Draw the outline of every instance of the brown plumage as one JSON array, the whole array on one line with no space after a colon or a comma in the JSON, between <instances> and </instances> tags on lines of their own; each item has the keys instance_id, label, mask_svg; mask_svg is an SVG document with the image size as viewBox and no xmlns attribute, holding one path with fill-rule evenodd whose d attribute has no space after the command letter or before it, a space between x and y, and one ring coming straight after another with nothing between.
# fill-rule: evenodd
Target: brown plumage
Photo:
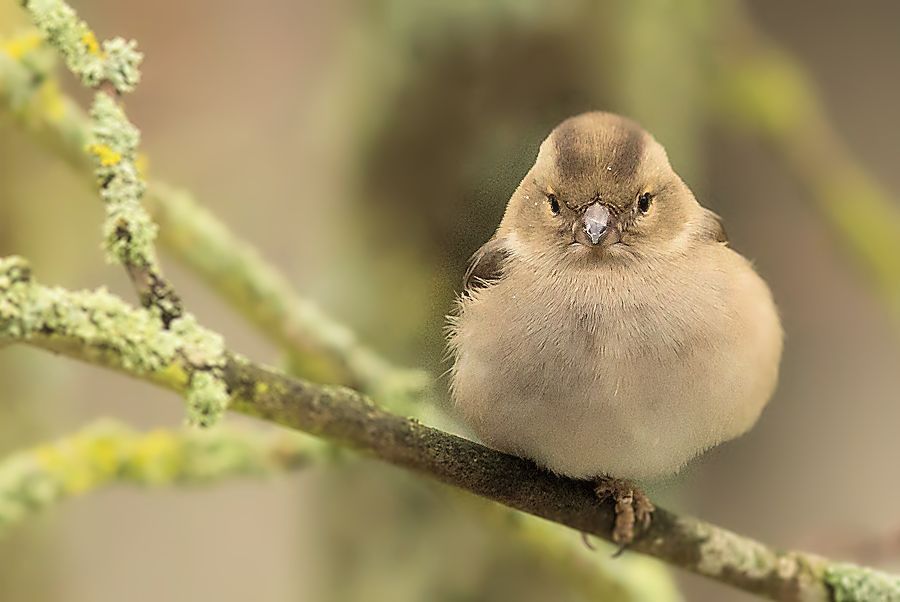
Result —
<instances>
[{"instance_id":1,"label":"brown plumage","mask_svg":"<svg viewBox=\"0 0 900 602\"><path fill-rule=\"evenodd\" d=\"M452 388L455 403L472 429L490 446L532 459L560 474L583 478L610 476L645 481L673 473L702 451L743 433L753 425L775 388L782 345L782 332L770 291L745 258L729 248L718 216L698 204L690 190L670 167L664 148L634 122L608 113L587 113L564 121L543 142L535 163L512 196L496 234L474 256L457 314L451 318Z\"/></svg>"}]
</instances>

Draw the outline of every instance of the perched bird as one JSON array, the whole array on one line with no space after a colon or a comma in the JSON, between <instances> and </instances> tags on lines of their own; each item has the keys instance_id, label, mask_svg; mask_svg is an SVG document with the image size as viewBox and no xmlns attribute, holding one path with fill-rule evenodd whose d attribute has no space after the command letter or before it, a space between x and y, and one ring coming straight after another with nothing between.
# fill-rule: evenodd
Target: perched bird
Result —
<instances>
[{"instance_id":1,"label":"perched bird","mask_svg":"<svg viewBox=\"0 0 900 602\"><path fill-rule=\"evenodd\" d=\"M454 356L451 388L456 407L473 430L488 446L532 460L558 474L596 480L598 496L615 499L617 516L613 539L623 544L633 539L635 526L648 525L653 507L636 485L674 473L700 452L745 433L756 421L776 386L783 337L778 314L768 287L746 259L730 248L718 216L701 205L670 165L664 147L633 121L610 113L592 112L567 119L554 129L540 147L537 159L510 199L496 234L473 255L456 314L450 317L450 348Z\"/></svg>"}]
</instances>

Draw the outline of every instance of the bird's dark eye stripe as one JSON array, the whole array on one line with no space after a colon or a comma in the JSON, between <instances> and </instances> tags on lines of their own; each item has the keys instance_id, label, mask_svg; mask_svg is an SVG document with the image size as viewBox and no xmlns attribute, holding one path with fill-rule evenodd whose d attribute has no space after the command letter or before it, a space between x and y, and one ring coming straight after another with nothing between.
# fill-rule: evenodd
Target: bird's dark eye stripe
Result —
<instances>
[{"instance_id":1,"label":"bird's dark eye stripe","mask_svg":"<svg viewBox=\"0 0 900 602\"><path fill-rule=\"evenodd\" d=\"M551 212L555 215L559 214L560 208L559 202L555 194L548 194L547 197L548 202L550 205Z\"/></svg>"}]
</instances>

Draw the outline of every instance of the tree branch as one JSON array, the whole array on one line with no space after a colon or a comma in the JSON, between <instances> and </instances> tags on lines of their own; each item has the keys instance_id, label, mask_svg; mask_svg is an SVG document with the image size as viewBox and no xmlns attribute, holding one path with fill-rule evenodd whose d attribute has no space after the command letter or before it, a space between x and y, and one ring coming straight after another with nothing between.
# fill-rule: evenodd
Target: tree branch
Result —
<instances>
[{"instance_id":1,"label":"tree branch","mask_svg":"<svg viewBox=\"0 0 900 602\"><path fill-rule=\"evenodd\" d=\"M424 371L398 368L363 344L354 333L322 312L316 305L294 293L284 276L264 261L252 247L235 236L216 217L198 205L188 193L151 180L144 201L161 228L159 240L204 279L246 317L292 356L292 366L302 365L304 372L320 380L348 382L391 402L392 407L406 413L421 413L427 406L420 403L431 379ZM559 530L546 528L536 520L516 520L513 511L498 507L493 513L485 504L469 504L482 518L496 525L505 540L516 542L536 563L553 566L567 584L589 598L629 601L677 599L664 567L637 557L615 560L605 556L586 558L583 548ZM34 34L27 34L0 45L0 99L11 109L19 124L83 174L90 174L90 161L84 150L91 141L91 124L76 103L60 93L50 72L55 58ZM166 342L157 353L147 352L147 342L161 335L157 324L143 316L112 326L102 311L100 316L84 317L83 323L103 325L132 333L132 342L109 336L102 346L128 358L126 363L148 375L168 351ZM174 368L170 372L160 371L155 378L187 381L186 369ZM77 341L95 340L98 329L70 333ZM101 306L114 301L97 292Z\"/></svg>"},{"instance_id":2,"label":"tree branch","mask_svg":"<svg viewBox=\"0 0 900 602\"><path fill-rule=\"evenodd\" d=\"M198 204L190 193L157 180L150 179L143 200L159 229L159 242L206 282L240 313L273 341L291 354L307 376L322 382L344 382L376 396L394 399L398 403L419 399L426 391L431 379L425 371L398 367L360 341L354 332L329 316L315 303L298 295L283 274L262 258L256 249L238 237L214 215ZM90 157L83 151L91 141L90 121L73 100L60 93L51 73L54 58L33 35L25 35L0 48L0 100L13 112L19 123L80 173L91 175Z\"/></svg>"},{"instance_id":3,"label":"tree branch","mask_svg":"<svg viewBox=\"0 0 900 602\"><path fill-rule=\"evenodd\" d=\"M427 391L431 378L424 370L403 368L395 365L361 342L354 332L329 316L315 303L298 295L283 274L262 258L256 249L239 238L211 213L197 203L189 193L157 181L151 181L147 203L160 226L161 242L270 339L300 361L314 380L347 383L376 397L388 397L409 407L408 402L419 399Z\"/></svg>"},{"instance_id":4,"label":"tree branch","mask_svg":"<svg viewBox=\"0 0 900 602\"><path fill-rule=\"evenodd\" d=\"M0 537L16 524L66 499L85 495L106 486L124 484L150 488L215 485L236 477L263 477L322 464L332 464L344 459L324 443L298 433L279 431L260 432L224 427L213 429L157 429L143 433L113 420L101 420L70 435L17 453L0 460ZM664 566L653 572L647 562L624 562L619 559L593 558L587 563L581 550L547 530L551 525L534 520L509 521L509 512L498 506L478 504L479 515L503 528L507 541L530 553L536 563L544 565L551 561L566 582L592 600L613 600L620 602L676 600L675 592L666 597L665 582L660 583L650 577L663 574Z\"/></svg>"},{"instance_id":5,"label":"tree branch","mask_svg":"<svg viewBox=\"0 0 900 602\"><path fill-rule=\"evenodd\" d=\"M166 327L184 314L182 303L171 284L164 277L155 254L154 243L157 229L140 203L146 186L137 165L137 148L140 132L129 122L119 101L120 96L133 90L140 79L139 65L143 57L136 49L136 42L117 38L99 43L94 33L63 0L25 0L21 3L49 43L59 51L71 71L88 87L96 90L90 114L90 144L78 151L86 151L94 160L94 174L107 210L107 216L104 226L105 244L110 259L123 264L144 306L156 310Z\"/></svg>"},{"instance_id":6,"label":"tree branch","mask_svg":"<svg viewBox=\"0 0 900 602\"><path fill-rule=\"evenodd\" d=\"M318 457L316 442L295 433L256 433L231 429L200 430L194 429L173 430L159 429L144 434L113 421L102 421L57 441L19 452L0 461L0 534L4 533L11 525L63 499L84 494L115 481L145 486L189 485L208 484L236 476L254 476L307 466Z\"/></svg>"},{"instance_id":7,"label":"tree branch","mask_svg":"<svg viewBox=\"0 0 900 602\"><path fill-rule=\"evenodd\" d=\"M293 378L229 353L223 372L234 410L296 429L417 472L507 506L608 540L615 517L611 504L598 502L590 483L552 475L532 463L383 410L362 394L344 387L324 386ZM147 321L146 312L134 309L106 292L73 292L46 288L32 281L26 262L16 257L0 261L0 344L20 341L136 376L187 394L191 366L184 360L203 346L183 345L177 337ZM651 528L637 539L630 548L707 577L777 600L900 600L900 578L798 552L778 552L758 542L704 522L657 509ZM117 330L127 324L131 330Z\"/></svg>"},{"instance_id":8,"label":"tree branch","mask_svg":"<svg viewBox=\"0 0 900 602\"><path fill-rule=\"evenodd\" d=\"M427 473L438 479L514 507L590 533L606 535L611 519L611 509L598 504L584 483L552 477L528 463L380 410L352 390L319 386L287 377L228 354L222 372L239 410L311 432L367 452L395 464ZM660 510L654 528L633 547L694 571L778 599L897 599L896 578L798 553L778 553L756 542L692 519L680 518ZM85 322L71 322L72 310L80 301L89 321L111 319L142 320L133 309L106 294L102 300L113 304L98 314L93 304L95 293L69 293L32 284L18 261L5 277L20 291L24 285L35 300L53 301L48 306L30 306L29 322L14 315L21 307L8 297L0 304L0 338L20 340L119 369L191 395L192 352L204 352L199 341L174 343L152 327L142 332L137 343L119 331L96 327L86 338ZM54 130L66 145L78 137L77 128ZM2 77L10 62L0 60L0 95L22 101L2 90ZM52 105L52 93L46 104L62 111L51 116L72 116L65 104ZM103 148L93 153L99 161L114 161ZM30 0L35 5L59 4L46 0ZM864 247L862 255L871 261L873 253ZM41 324L37 330L26 328L29 324ZM92 44L80 38L89 52ZM51 314L41 313L48 307L55 309Z\"/></svg>"},{"instance_id":9,"label":"tree branch","mask_svg":"<svg viewBox=\"0 0 900 602\"><path fill-rule=\"evenodd\" d=\"M30 269L26 261L18 257L0 258L0 348L9 343L23 342L149 381L190 396L191 371L209 355L218 355L219 342L211 337L185 337L180 333L162 327L161 322L144 310L134 308L104 290L75 292L42 286L32 281ZM648 587L628 583L623 573L639 571L643 581L661 578L660 567L632 561L624 565L620 561L614 566L604 561L585 564L572 557L572 547L555 532L540 530L528 521L498 521L503 526L504 535L529 550L530 554L543 562L554 561L554 566L583 593L616 592L616 600L645 600L640 591ZM256 387L261 394L270 385L261 381ZM232 361L243 362L231 354Z\"/></svg>"}]
</instances>

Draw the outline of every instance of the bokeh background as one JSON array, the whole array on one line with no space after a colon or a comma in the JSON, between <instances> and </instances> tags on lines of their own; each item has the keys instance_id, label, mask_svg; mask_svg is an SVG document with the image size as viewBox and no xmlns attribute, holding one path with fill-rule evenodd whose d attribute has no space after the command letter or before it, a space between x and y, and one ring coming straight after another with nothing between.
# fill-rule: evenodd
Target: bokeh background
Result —
<instances>
[{"instance_id":1,"label":"bokeh background","mask_svg":"<svg viewBox=\"0 0 900 602\"><path fill-rule=\"evenodd\" d=\"M895 462L900 452L900 332L887 295L830 221L823 190L803 167L821 145L845 144L836 162L852 159L889 193L899 190L900 4L886 1L796 3L760 0L744 5L713 0L418 2L414 0L217 2L79 0L75 7L101 36L135 37L146 56L141 86L128 101L129 114L142 130L151 174L184 186L290 278L297 288L398 363L444 372L442 329L469 254L492 234L506 201L553 124L589 108L616 111L639 119L668 149L672 162L704 204L722 215L734 247L753 260L774 291L788 336L778 393L753 432L696 460L681 476L653 488L667 505L781 547L798 547L896 569L900 548L859 543L893 541L900 526L900 485ZM167 600L581 600L551 568L537 564L450 500L445 489L362 459L330 470L314 470L270 480L234 482L203 490L141 491L119 487L66 503L0 538L0 600ZM47 152L0 110L0 253L29 256L41 281L75 288L105 285L131 299L122 269L104 263L98 240L102 209L81 175ZM5 452L71 431L96 417L112 415L142 427L179 424L184 415L181 399L118 375L24 348L0 349L0 451ZM165 267L193 311L239 351L276 365L280 354L172 257L164 256ZM685 600L748 600L752 598L695 577L673 573ZM744 56L760 45L777 61L793 61L800 71L751 73L732 86ZM826 120L827 135L792 126L819 114L790 85L793 76L809 79ZM0 36L27 26L16 1L0 1ZM860 215L844 232L895 216L897 196L886 195L885 215ZM748 119L747 96L766 105L765 119ZM84 101L87 97L70 76L60 73L64 88ZM797 150L789 142L803 136L813 141ZM855 204L852 186L841 202Z\"/></svg>"}]
</instances>

